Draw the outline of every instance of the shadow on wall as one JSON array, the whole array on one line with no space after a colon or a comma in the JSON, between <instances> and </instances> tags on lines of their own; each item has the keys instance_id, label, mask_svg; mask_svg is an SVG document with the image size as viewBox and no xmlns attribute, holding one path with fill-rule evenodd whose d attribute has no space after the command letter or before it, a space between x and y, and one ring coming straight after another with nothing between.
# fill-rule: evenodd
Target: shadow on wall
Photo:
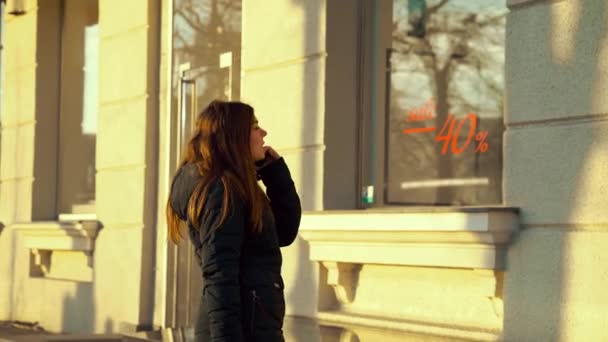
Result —
<instances>
[{"instance_id":1,"label":"shadow on wall","mask_svg":"<svg viewBox=\"0 0 608 342\"><path fill-rule=\"evenodd\" d=\"M157 226L156 221L158 190L158 167L146 167L143 213L145 228L142 232L142 253L141 258L139 314L137 329L151 330L154 317L154 302L155 266L157 262L155 249L156 243L156 235L153 227ZM150 94L148 104L146 127L146 164L153 166L158 165L159 139L158 134L159 110L159 103L155 99L159 99L159 74L157 69L160 62L161 31L159 23L161 18L151 21L157 23L150 29L154 32L149 35L148 66L147 75ZM152 1L148 7L149 17L158 17L161 12L161 1Z\"/></svg>"},{"instance_id":2,"label":"shadow on wall","mask_svg":"<svg viewBox=\"0 0 608 342\"><path fill-rule=\"evenodd\" d=\"M85 283L79 282L76 286L76 292L74 296L65 296L63 300L62 329L63 333L91 334L95 329L95 305L93 297L93 287L92 283ZM108 327L108 322L106 322L106 332L108 332L108 328L112 329L112 323Z\"/></svg>"},{"instance_id":3,"label":"shadow on wall","mask_svg":"<svg viewBox=\"0 0 608 342\"><path fill-rule=\"evenodd\" d=\"M600 103L606 108L606 100L598 98L606 88L606 76L602 76L602 53L606 55L607 25L607 2L592 0L557 2L537 2L511 8L507 28L506 84L509 104L507 116L517 118L517 123L508 125L505 142L505 205L522 207L521 216L523 229L510 248L505 283L504 337L506 341L523 341L529 339L560 341L573 340L572 331L593 331L598 328L597 324L582 317L594 316L594 312L575 312L570 305L574 302L569 286L574 283L577 292L583 291L581 284L594 279L573 278L573 264L592 258L588 251L573 251L570 242L573 236L583 234L570 231L577 225L596 223L590 210L600 207L592 201L601 199L597 183L592 184L590 174L603 167L596 162L600 148L608 143L599 130L600 120L604 120ZM579 308L594 300L590 298L580 298L583 293L576 293ZM590 269L577 273L589 276ZM595 180L605 182L596 176Z\"/></svg>"},{"instance_id":4,"label":"shadow on wall","mask_svg":"<svg viewBox=\"0 0 608 342\"><path fill-rule=\"evenodd\" d=\"M114 331L114 324L112 320L108 318L105 322L104 325L104 333L108 334L109 333L113 333Z\"/></svg>"},{"instance_id":5,"label":"shadow on wall","mask_svg":"<svg viewBox=\"0 0 608 342\"><path fill-rule=\"evenodd\" d=\"M318 97L318 87L324 85L321 67L323 63L318 59L324 57L310 57L324 52L325 47L320 45L324 22L320 22L318 12L325 10L319 6L323 1L292 0L293 6L301 11L303 18L303 33L302 49L303 53L301 89L302 108L293 110L302 117L299 146L316 146L321 139L317 134L319 126L324 114L317 111L323 107L321 101ZM296 250L288 260L297 264L283 266L295 270L295 276L289 292L285 294L288 306L300 308L311 308L309 314L314 314L317 306L311 299L316 297L315 270L318 264L310 261L309 244L299 236L290 248ZM318 163L321 159L316 148L310 149L306 148L301 155L300 184L299 193L304 211L323 209L318 204L319 191L323 190L319 183L323 180L317 178L317 169L322 166ZM292 336L297 341L311 341L320 340L320 332L318 327L313 325L308 329L301 329L301 325L286 324L285 328L286 336Z\"/></svg>"},{"instance_id":6,"label":"shadow on wall","mask_svg":"<svg viewBox=\"0 0 608 342\"><path fill-rule=\"evenodd\" d=\"M15 294L15 281L16 261L17 241L17 237L13 229L8 229L5 238L10 239L10 249L9 254L11 257L10 263L8 266L8 276L5 278L8 283L9 289L9 300L10 302L8 310L8 319L14 319L15 315L15 305L17 301Z\"/></svg>"},{"instance_id":7,"label":"shadow on wall","mask_svg":"<svg viewBox=\"0 0 608 342\"><path fill-rule=\"evenodd\" d=\"M318 306L311 303L312 299L316 297L315 293L310 291L315 291L318 285L314 283L315 277L315 268L319 267L316 262L310 261L309 244L303 238L298 237L291 248L296 248L295 258L290 258L297 263L289 266L295 269L295 279L291 285L291 290L285 295L288 306L303 308L301 307L312 307L312 310L316 310ZM318 325L311 325L302 330L302 324L286 324L284 328L286 336L292 336L295 338L294 342L301 341L320 341L320 333ZM314 312L309 313L314 315Z\"/></svg>"},{"instance_id":8,"label":"shadow on wall","mask_svg":"<svg viewBox=\"0 0 608 342\"><path fill-rule=\"evenodd\" d=\"M353 147L357 124L353 118L356 111L355 97L357 88L352 75L356 67L351 59L345 58L356 44L350 30L356 30L357 23L353 22L355 8L346 9L338 3L324 1L292 0L292 5L300 11L302 16L302 47L303 55L301 89L302 106L299 110L301 121L300 146L306 147L301 156L300 189L303 211L356 208L356 154ZM317 311L335 308L337 304L333 288L327 284L327 270L317 262L310 260L310 245L299 237L295 243L293 257L286 259L297 264L287 266L295 271L295 278L286 297L289 306L300 308L299 313L314 316ZM290 334L298 341L327 340L327 329L312 324L303 329L301 325L286 325L286 337ZM327 23L339 18L340 22ZM356 2L353 7L357 8L360 4Z\"/></svg>"}]
</instances>

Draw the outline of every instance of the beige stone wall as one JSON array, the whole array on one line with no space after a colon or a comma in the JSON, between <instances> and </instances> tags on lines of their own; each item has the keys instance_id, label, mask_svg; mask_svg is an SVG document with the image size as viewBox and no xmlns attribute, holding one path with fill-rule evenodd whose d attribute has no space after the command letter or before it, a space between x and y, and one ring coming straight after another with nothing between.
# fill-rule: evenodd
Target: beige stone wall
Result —
<instances>
[{"instance_id":1,"label":"beige stone wall","mask_svg":"<svg viewBox=\"0 0 608 342\"><path fill-rule=\"evenodd\" d=\"M242 99L254 106L261 126L269 132L266 142L276 148L285 158L289 166L305 210L321 210L323 203L323 168L325 101L325 1L321 0L270 0L261 5L253 1L243 1L242 52ZM287 314L310 316L315 315L317 304L318 267L308 259L308 245L299 237L292 246L283 249L283 274L286 285ZM269 18L285 18L281 20L269 20Z\"/></svg>"},{"instance_id":2,"label":"beige stone wall","mask_svg":"<svg viewBox=\"0 0 608 342\"><path fill-rule=\"evenodd\" d=\"M0 221L5 227L0 234L0 309L0 319L38 322L50 331L79 332L100 332L133 330L137 325L151 325L153 313L154 263L154 226L156 218L158 101L159 3L148 1L99 1L100 53L100 86L96 164L97 170L96 215L103 227L93 245L79 246L74 238L63 232L64 227L51 222L57 220L56 191L58 99L59 1L28 1L27 15L9 18L6 25L3 65L2 138L2 161L0 173ZM33 227L42 236L35 242L45 244L43 236L48 236L49 248L68 251L56 252L49 263L58 280L33 274L31 241L24 236ZM33 222L28 231L21 228L14 222ZM90 273L91 277L71 276L69 271Z\"/></svg>"},{"instance_id":3,"label":"beige stone wall","mask_svg":"<svg viewBox=\"0 0 608 342\"><path fill-rule=\"evenodd\" d=\"M159 8L155 1L127 1L99 1L100 51L100 102L97 156L97 214L104 227L96 241L94 302L97 308L96 330L106 329L109 324L116 330L132 325L152 323L154 275L153 271L154 253L153 241L156 212L156 190L158 99L157 85L159 44Z\"/></svg>"},{"instance_id":4,"label":"beige stone wall","mask_svg":"<svg viewBox=\"0 0 608 342\"><path fill-rule=\"evenodd\" d=\"M33 218L48 218L54 210L54 184L36 193L36 197L32 196L32 192L44 186L41 182L48 182L55 175L50 171L43 172L37 168L40 163L34 160L35 148L41 154L49 151L41 146L39 142L47 142L55 136L50 132L45 135L39 127L48 123L47 130L56 130L57 124L51 119L56 118L57 99L44 96L43 91L48 91L50 95L56 95L57 91L51 88L57 78L57 59L54 55L57 51L57 28L54 21L57 16L57 9L51 4L44 4L41 9L49 9L47 17L41 16L36 1L28 2L27 14L19 17L7 16L3 62L2 141L2 151L3 161L0 172L2 199L0 206L0 219L6 224L16 221L27 221ZM48 157L42 156L41 160L51 160L55 155L51 152ZM41 200L48 200L47 207L42 208ZM39 33L38 28L46 30ZM40 132L40 137L34 138ZM50 106L46 108L41 105Z\"/></svg>"},{"instance_id":5,"label":"beige stone wall","mask_svg":"<svg viewBox=\"0 0 608 342\"><path fill-rule=\"evenodd\" d=\"M52 271L62 279L47 280L33 272L31 248L27 246L22 230L16 229L15 224L21 222L38 222L43 229L48 227L43 221L56 220L57 141L59 110L59 94L57 85L59 78L59 21L60 9L58 1L28 1L25 15L17 17L7 15L3 61L2 142L0 180L0 221L3 228L0 234L0 299L0 319L38 322L51 331L64 331L87 332L92 330L94 315L91 302L93 286L90 280L68 280L62 277L71 271L92 271L87 265L89 259L82 251L65 251L55 253L53 260L58 261ZM90 316L81 314L90 311Z\"/></svg>"},{"instance_id":6,"label":"beige stone wall","mask_svg":"<svg viewBox=\"0 0 608 342\"><path fill-rule=\"evenodd\" d=\"M172 4L173 0L161 0L160 9L161 23L159 40L160 44L159 80L158 109L159 117L158 174L158 188L156 222L156 269L154 283L155 288L154 297L155 305L153 311L153 323L157 326L164 326L166 322L167 274L167 259L168 245L171 244L167 232L165 207L171 182L171 175L175 168L175 161L171 159L171 154L175 149L171 141L171 86L172 24Z\"/></svg>"},{"instance_id":7,"label":"beige stone wall","mask_svg":"<svg viewBox=\"0 0 608 342\"><path fill-rule=\"evenodd\" d=\"M294 177L297 181L305 210L322 209L322 181L324 138L324 82L326 53L325 48L325 1L293 1L273 0L262 6L250 1L244 1L243 6L242 49L242 99L254 106L261 125L270 133L265 140L278 149L287 158ZM290 19L285 21L267 20L281 17Z\"/></svg>"},{"instance_id":8,"label":"beige stone wall","mask_svg":"<svg viewBox=\"0 0 608 342\"><path fill-rule=\"evenodd\" d=\"M162 211L169 180L168 126L169 56L169 25L158 28L161 2L100 0L100 105L97 144L97 217L104 226L96 240L91 266L93 281L53 280L30 277L30 252L22 235L10 227L16 222L56 220L55 150L58 97L53 86L57 82L56 31L57 2L28 0L27 15L7 19L4 44L0 193L0 274L8 276L0 281L0 319L36 320L51 331L96 332L129 329L138 324L163 324L164 273L154 273L154 265L163 270L166 236L153 230L165 230ZM512 0L508 19L506 73L507 95L504 172L504 204L522 208L523 230L510 248L504 280L504 341L579 341L608 339L606 282L608 201L606 197L608 163L606 114L608 110L608 3L596 0L537 1ZM326 145L345 143L325 134L327 122L341 128L327 108L340 108L327 102L328 37L340 38L327 33L328 4L322 0L272 0L261 6L248 0L243 3L242 99L254 105L262 126L270 132L266 140L286 157L306 210L321 210L327 202ZM456 269L365 265L360 272L358 298L345 311L388 314L408 320L414 317L433 322L501 330L502 272ZM283 250L287 308L289 315L312 316L334 304L325 291L326 271L310 260L308 243L301 239ZM56 259L81 268L89 259L80 252L66 252ZM379 305L382 296L394 299L387 305ZM152 307L155 286L157 306Z\"/></svg>"},{"instance_id":9,"label":"beige stone wall","mask_svg":"<svg viewBox=\"0 0 608 342\"><path fill-rule=\"evenodd\" d=\"M287 160L306 210L346 208L353 209L357 198L354 189L356 142L354 123L357 119L354 99L356 95L356 66L348 55L356 52L356 11L342 9L336 4L316 1L308 2L276 0L262 7L245 0L243 10L243 100L253 104L262 127L270 131L266 141L277 148ZM337 321L343 319L356 321L358 317L366 317L383 327L439 333L422 325L441 325L448 328L440 333L466 335L467 328L478 333L480 339L493 340L502 329L502 272L490 270L456 269L365 264L358 275L356 300L346 305L339 304L328 282L326 269L310 259L310 244L299 237L294 245L283 249L283 274L288 315L315 317ZM287 21L266 20L270 18L291 18ZM406 321L423 323L410 324Z\"/></svg>"},{"instance_id":10,"label":"beige stone wall","mask_svg":"<svg viewBox=\"0 0 608 342\"><path fill-rule=\"evenodd\" d=\"M608 79L608 3L597 0L570 0L566 1L509 1L511 9L507 25L506 92L507 97L504 166L504 200L507 205L521 207L523 230L510 250L505 283L505 341L598 341L608 339L608 319L605 313L608 300L605 289L608 282L606 267L608 259L607 244L608 200L606 196L608 163L608 128L606 124Z\"/></svg>"},{"instance_id":11,"label":"beige stone wall","mask_svg":"<svg viewBox=\"0 0 608 342\"><path fill-rule=\"evenodd\" d=\"M400 266L365 264L359 272L356 300L342 309L370 316L383 317L436 324L474 330L485 330L498 333L502 327L502 273L494 270Z\"/></svg>"},{"instance_id":12,"label":"beige stone wall","mask_svg":"<svg viewBox=\"0 0 608 342\"><path fill-rule=\"evenodd\" d=\"M53 251L51 267L54 273L53 277L42 277L32 273L31 250L28 246L23 231L12 226L12 240L9 258L11 262L9 270L10 289L5 303L0 303L3 310L7 309L7 316L3 315L0 319L37 322L47 330L54 332L65 332L88 333L93 331L95 318L94 303L92 302L94 285L90 280L83 280L67 279L66 275L84 271L92 271L86 267L88 260L87 256L79 251Z\"/></svg>"},{"instance_id":13,"label":"beige stone wall","mask_svg":"<svg viewBox=\"0 0 608 342\"><path fill-rule=\"evenodd\" d=\"M17 238L10 227L13 222L37 219L48 219L54 210L55 182L48 182L56 176L54 160L57 154L49 146L49 142L56 138L57 101L56 80L58 59L52 55L58 52L58 30L54 22L58 15L58 8L51 3L44 3L39 9L37 1L27 1L26 15L16 17L7 15L4 36L2 90L3 88L2 109L0 183L0 226L4 227L0 235L0 272L3 276L0 286L0 320L16 317L14 300L20 288L15 284L19 269L26 267L16 261L17 247ZM37 160L33 160L36 153L41 157ZM46 161L51 163L45 167L41 164ZM45 18L40 15L43 11L47 12Z\"/></svg>"}]
</instances>

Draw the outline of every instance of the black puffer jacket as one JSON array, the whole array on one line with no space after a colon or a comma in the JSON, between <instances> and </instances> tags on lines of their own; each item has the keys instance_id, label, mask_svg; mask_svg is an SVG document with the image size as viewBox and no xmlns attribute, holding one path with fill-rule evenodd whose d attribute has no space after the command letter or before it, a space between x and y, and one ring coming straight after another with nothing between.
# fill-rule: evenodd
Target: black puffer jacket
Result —
<instances>
[{"instance_id":1,"label":"black puffer jacket","mask_svg":"<svg viewBox=\"0 0 608 342\"><path fill-rule=\"evenodd\" d=\"M210 210L210 214L200 221L200 230L194 229L187 215L188 201L199 179L198 170L194 165L186 165L179 170L174 180L171 195L171 205L181 219L188 222L190 237L200 261L203 275L203 293L196 330L197 341L229 342L252 341L262 341L266 342L283 341L282 326L285 312L284 285L281 275L282 256L279 248L291 244L296 237L301 217L301 205L285 161L281 158L258 171L258 175L265 184L271 207L264 214L262 233L252 233L247 224L248 220L242 202L235 199L233 207L225 221L219 228L211 229L221 216L224 189L220 182L212 184L203 211Z\"/></svg>"}]
</instances>

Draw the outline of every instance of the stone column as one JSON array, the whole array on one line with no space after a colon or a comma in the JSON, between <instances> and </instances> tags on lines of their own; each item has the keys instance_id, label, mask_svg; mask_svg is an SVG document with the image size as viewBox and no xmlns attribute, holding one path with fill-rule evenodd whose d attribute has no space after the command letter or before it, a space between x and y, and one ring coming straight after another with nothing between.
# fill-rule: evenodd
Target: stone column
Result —
<instances>
[{"instance_id":1,"label":"stone column","mask_svg":"<svg viewBox=\"0 0 608 342\"><path fill-rule=\"evenodd\" d=\"M13 318L13 309L11 303L13 298L12 287L15 272L14 268L15 242L9 225L15 222L28 222L36 220L53 220L56 216L56 148L59 106L59 93L57 85L59 74L59 7L57 2L52 1L40 2L34 0L26 2L25 15L13 16L5 13L4 41L2 65L2 108L0 166L0 272L3 276L0 282L0 320ZM13 2L9 1L6 8L11 8Z\"/></svg>"},{"instance_id":2,"label":"stone column","mask_svg":"<svg viewBox=\"0 0 608 342\"><path fill-rule=\"evenodd\" d=\"M504 144L504 201L506 205L521 207L522 231L510 248L505 278L505 341L600 341L608 339L608 317L605 312L608 305L608 294L605 290L608 285L608 195L608 122L608 5L605 1L587 0L545 1L509 0L510 12L507 22L506 71L506 130Z\"/></svg>"},{"instance_id":3,"label":"stone column","mask_svg":"<svg viewBox=\"0 0 608 342\"><path fill-rule=\"evenodd\" d=\"M154 275L154 232L156 213L156 175L157 163L159 27L159 1L134 0L130 1L104 0L99 2L100 52L100 104L97 143L97 158L96 199L97 215L103 226L96 243L95 260L95 283L94 296L96 308L96 330L129 330L138 325L152 324Z\"/></svg>"},{"instance_id":4,"label":"stone column","mask_svg":"<svg viewBox=\"0 0 608 342\"><path fill-rule=\"evenodd\" d=\"M326 32L326 2L322 0L273 0L262 2L244 0L242 19L242 100L253 105L261 126L269 132L265 141L277 149L287 161L301 198L303 210L320 210L323 206L324 130L325 106ZM302 316L312 316L316 311L318 270L308 260L308 245L299 237L291 247L283 249L284 261L283 273L286 285L285 293L287 305L287 314L296 314Z\"/></svg>"}]
</instances>

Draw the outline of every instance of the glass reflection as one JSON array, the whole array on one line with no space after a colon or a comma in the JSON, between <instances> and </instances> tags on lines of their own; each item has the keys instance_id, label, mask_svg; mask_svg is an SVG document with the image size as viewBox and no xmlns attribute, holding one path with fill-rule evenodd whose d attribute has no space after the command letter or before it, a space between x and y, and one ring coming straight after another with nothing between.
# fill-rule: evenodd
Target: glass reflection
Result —
<instances>
[{"instance_id":1,"label":"glass reflection","mask_svg":"<svg viewBox=\"0 0 608 342\"><path fill-rule=\"evenodd\" d=\"M502 158L504 60L505 22L507 10L504 0L394 0L392 18L392 43L388 53L386 77L390 90L387 99L388 122L387 153L387 203L454 204L463 205L500 203Z\"/></svg>"},{"instance_id":2,"label":"glass reflection","mask_svg":"<svg viewBox=\"0 0 608 342\"><path fill-rule=\"evenodd\" d=\"M195 117L212 99L235 100L240 99L241 47L241 18L242 6L241 1L227 0L173 0L172 59L172 86L171 109L172 129L176 136L172 142L179 151L191 134ZM176 267L174 271L176 282L175 296L171 313L174 327L193 327L201 297L202 279L199 266L195 261L191 243L180 247L170 258L175 258ZM176 164L182 158L178 154Z\"/></svg>"},{"instance_id":3,"label":"glass reflection","mask_svg":"<svg viewBox=\"0 0 608 342\"><path fill-rule=\"evenodd\" d=\"M63 2L61 57L61 104L59 121L60 127L59 143L58 210L60 214L73 213L95 213L96 140L99 105L99 45L98 0L70 0Z\"/></svg>"},{"instance_id":4,"label":"glass reflection","mask_svg":"<svg viewBox=\"0 0 608 342\"><path fill-rule=\"evenodd\" d=\"M173 31L173 92L174 114L179 110L187 112L187 116L193 117L207 104L214 99L228 99L237 100L240 96L241 24L241 16L242 6L241 1L223 0L174 0ZM177 96L187 96L189 100L182 99L184 106L178 108ZM181 65L183 72L179 72ZM191 118L184 119L189 122Z\"/></svg>"}]
</instances>

